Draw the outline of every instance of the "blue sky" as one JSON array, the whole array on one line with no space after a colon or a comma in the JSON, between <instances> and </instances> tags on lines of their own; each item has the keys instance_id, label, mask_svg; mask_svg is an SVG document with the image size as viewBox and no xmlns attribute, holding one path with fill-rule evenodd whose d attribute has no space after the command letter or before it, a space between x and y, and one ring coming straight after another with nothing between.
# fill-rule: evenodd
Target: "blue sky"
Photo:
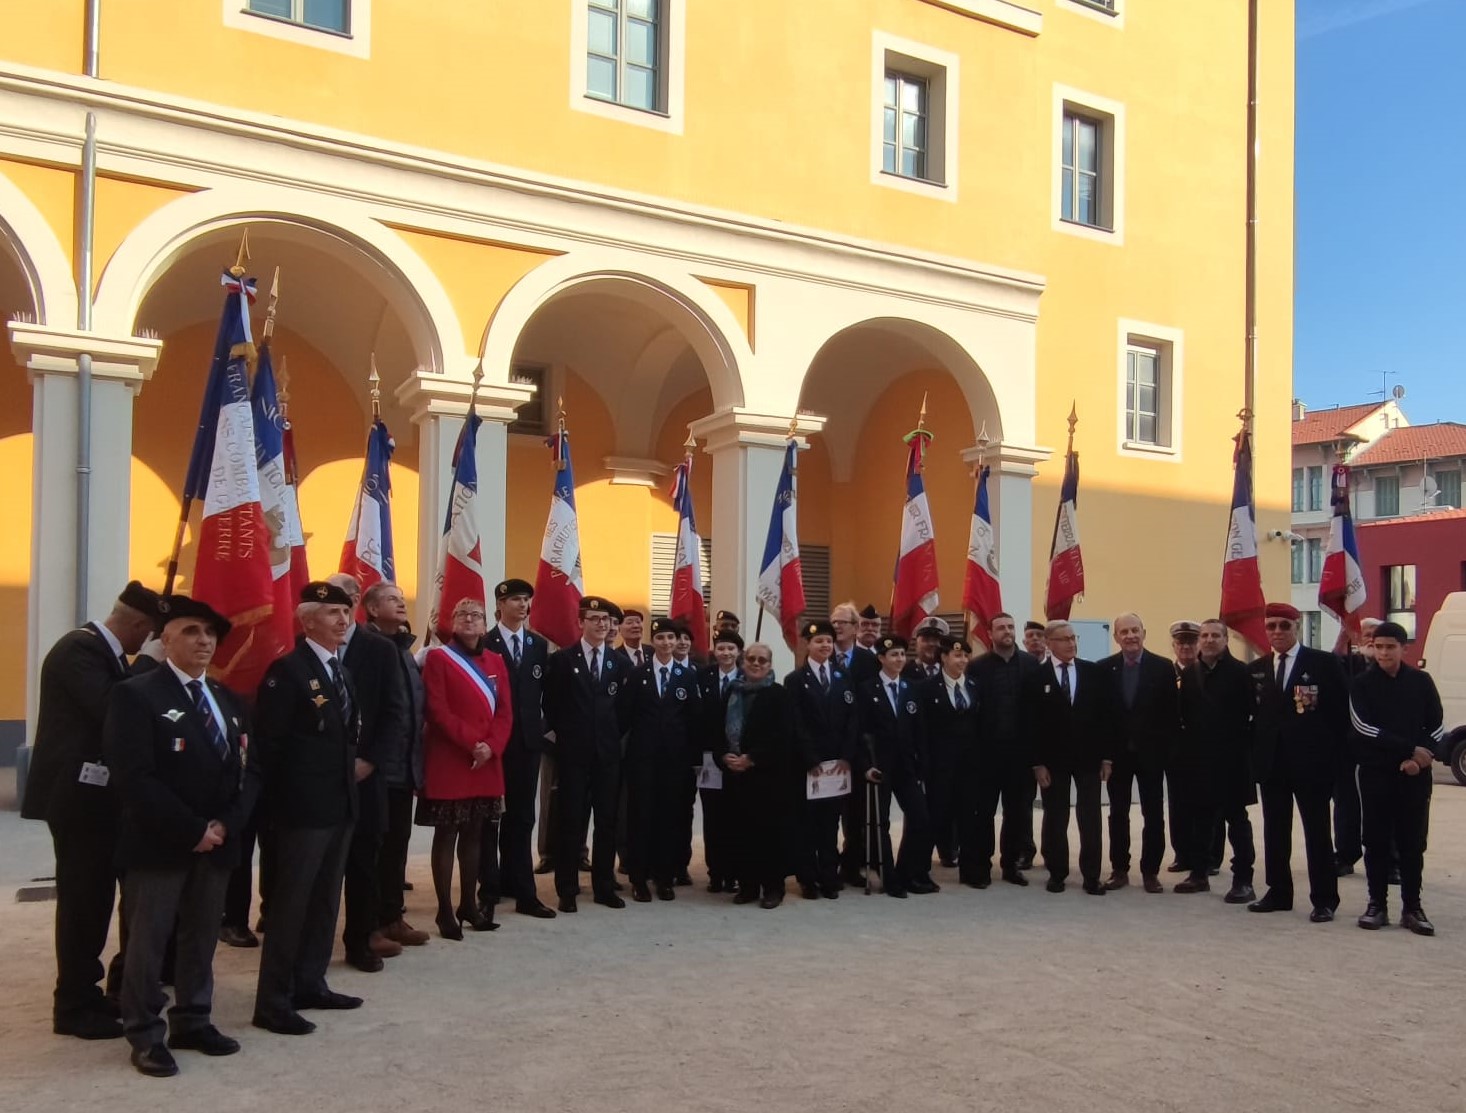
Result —
<instances>
[{"instance_id":1,"label":"blue sky","mask_svg":"<svg viewBox=\"0 0 1466 1113\"><path fill-rule=\"evenodd\" d=\"M1313 408L1366 401L1381 387L1381 370L1396 371L1387 381L1407 388L1403 406L1412 423L1466 418L1466 106L1466 0L1297 0L1296 295L1294 393Z\"/></svg>"}]
</instances>

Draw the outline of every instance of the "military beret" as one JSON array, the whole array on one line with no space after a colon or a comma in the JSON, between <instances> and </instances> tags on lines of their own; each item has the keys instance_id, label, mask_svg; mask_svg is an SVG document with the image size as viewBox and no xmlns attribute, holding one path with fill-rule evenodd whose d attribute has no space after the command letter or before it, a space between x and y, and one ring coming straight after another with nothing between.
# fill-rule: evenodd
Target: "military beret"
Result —
<instances>
[{"instance_id":1,"label":"military beret","mask_svg":"<svg viewBox=\"0 0 1466 1113\"><path fill-rule=\"evenodd\" d=\"M821 635L835 637L835 632L833 624L826 620L816 620L806 623L801 630L801 635L804 639L808 640Z\"/></svg>"},{"instance_id":2,"label":"military beret","mask_svg":"<svg viewBox=\"0 0 1466 1113\"><path fill-rule=\"evenodd\" d=\"M1033 620L1030 620L1025 623L1024 629L1025 633L1031 631L1044 632L1046 628L1044 624Z\"/></svg>"},{"instance_id":3,"label":"military beret","mask_svg":"<svg viewBox=\"0 0 1466 1113\"><path fill-rule=\"evenodd\" d=\"M859 617L868 620L879 620L881 616L879 612L873 604L867 604L859 613Z\"/></svg>"},{"instance_id":4,"label":"military beret","mask_svg":"<svg viewBox=\"0 0 1466 1113\"><path fill-rule=\"evenodd\" d=\"M164 625L182 619L200 619L212 628L220 642L224 640L232 628L231 623L204 601L193 599L185 595L176 594L164 597L158 601L157 608L161 621Z\"/></svg>"},{"instance_id":5,"label":"military beret","mask_svg":"<svg viewBox=\"0 0 1466 1113\"><path fill-rule=\"evenodd\" d=\"M534 588L529 582L518 578L511 578L503 581L495 587L494 596L497 601L501 601L512 596L521 595L531 598L534 594Z\"/></svg>"},{"instance_id":6,"label":"military beret","mask_svg":"<svg viewBox=\"0 0 1466 1113\"><path fill-rule=\"evenodd\" d=\"M1291 620L1295 622L1299 621L1302 613L1295 607L1287 603L1266 603L1265 618L1279 618Z\"/></svg>"},{"instance_id":7,"label":"military beret","mask_svg":"<svg viewBox=\"0 0 1466 1113\"><path fill-rule=\"evenodd\" d=\"M741 625L740 620L736 614L728 610L720 610L716 613L715 622L720 624L729 623L736 625Z\"/></svg>"},{"instance_id":8,"label":"military beret","mask_svg":"<svg viewBox=\"0 0 1466 1113\"><path fill-rule=\"evenodd\" d=\"M741 651L744 647L744 642L739 633L730 629L725 629L717 632L713 640L713 645L715 646L722 643L733 644Z\"/></svg>"},{"instance_id":9,"label":"military beret","mask_svg":"<svg viewBox=\"0 0 1466 1113\"><path fill-rule=\"evenodd\" d=\"M918 637L924 636L941 638L950 635L950 626L945 620L936 616L930 616L919 625L915 632Z\"/></svg>"},{"instance_id":10,"label":"military beret","mask_svg":"<svg viewBox=\"0 0 1466 1113\"><path fill-rule=\"evenodd\" d=\"M352 606L352 600L345 590L331 583L322 581L308 583L301 593L300 602L307 603L332 604L347 606Z\"/></svg>"},{"instance_id":11,"label":"military beret","mask_svg":"<svg viewBox=\"0 0 1466 1113\"><path fill-rule=\"evenodd\" d=\"M690 625L683 619L678 618L669 620L673 625L674 632L680 637L686 637L690 639L692 636Z\"/></svg>"},{"instance_id":12,"label":"military beret","mask_svg":"<svg viewBox=\"0 0 1466 1113\"><path fill-rule=\"evenodd\" d=\"M635 608L623 608L622 621L624 621L632 618L645 619L646 616L642 610Z\"/></svg>"},{"instance_id":13,"label":"military beret","mask_svg":"<svg viewBox=\"0 0 1466 1113\"><path fill-rule=\"evenodd\" d=\"M1200 624L1187 620L1180 620L1171 624L1169 629L1170 635L1173 639L1184 641L1198 639L1200 631Z\"/></svg>"},{"instance_id":14,"label":"military beret","mask_svg":"<svg viewBox=\"0 0 1466 1113\"><path fill-rule=\"evenodd\" d=\"M598 612L608 614L613 614L613 605L603 598L596 596L585 596L580 600L578 610L582 615L592 612Z\"/></svg>"},{"instance_id":15,"label":"military beret","mask_svg":"<svg viewBox=\"0 0 1466 1113\"><path fill-rule=\"evenodd\" d=\"M891 635L886 635L876 641L874 649L878 657L883 656L894 650L900 650L904 652L907 650L907 643L905 639Z\"/></svg>"},{"instance_id":16,"label":"military beret","mask_svg":"<svg viewBox=\"0 0 1466 1113\"><path fill-rule=\"evenodd\" d=\"M128 583L118 597L119 603L145 615L161 621L160 600L159 594L143 586L139 581L133 580Z\"/></svg>"},{"instance_id":17,"label":"military beret","mask_svg":"<svg viewBox=\"0 0 1466 1113\"><path fill-rule=\"evenodd\" d=\"M941 656L946 656L955 649L960 647L966 653L970 654L972 650L971 643L965 638L954 636L947 636L942 639L940 651Z\"/></svg>"},{"instance_id":18,"label":"military beret","mask_svg":"<svg viewBox=\"0 0 1466 1113\"><path fill-rule=\"evenodd\" d=\"M1375 640L1382 638L1391 639L1403 644L1410 640L1405 629L1401 624L1390 621L1380 622L1375 628L1372 635Z\"/></svg>"},{"instance_id":19,"label":"military beret","mask_svg":"<svg viewBox=\"0 0 1466 1113\"><path fill-rule=\"evenodd\" d=\"M659 617L653 619L650 625L650 635L654 637L659 634L666 633L677 634L679 630L678 623L669 618L663 617Z\"/></svg>"},{"instance_id":20,"label":"military beret","mask_svg":"<svg viewBox=\"0 0 1466 1113\"><path fill-rule=\"evenodd\" d=\"M619 606L613 602L607 601L606 609L614 621L620 623L624 618L624 613Z\"/></svg>"}]
</instances>

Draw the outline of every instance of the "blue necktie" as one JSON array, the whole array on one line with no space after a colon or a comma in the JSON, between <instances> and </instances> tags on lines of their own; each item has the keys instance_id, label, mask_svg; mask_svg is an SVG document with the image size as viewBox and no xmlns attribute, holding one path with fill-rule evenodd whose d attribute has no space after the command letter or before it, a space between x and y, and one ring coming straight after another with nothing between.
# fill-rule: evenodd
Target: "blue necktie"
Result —
<instances>
[{"instance_id":1,"label":"blue necktie","mask_svg":"<svg viewBox=\"0 0 1466 1113\"><path fill-rule=\"evenodd\" d=\"M209 701L205 694L202 680L192 680L187 686L196 708L204 722L206 730L217 751L222 759L227 759L229 752L229 746L220 725L213 714Z\"/></svg>"}]
</instances>

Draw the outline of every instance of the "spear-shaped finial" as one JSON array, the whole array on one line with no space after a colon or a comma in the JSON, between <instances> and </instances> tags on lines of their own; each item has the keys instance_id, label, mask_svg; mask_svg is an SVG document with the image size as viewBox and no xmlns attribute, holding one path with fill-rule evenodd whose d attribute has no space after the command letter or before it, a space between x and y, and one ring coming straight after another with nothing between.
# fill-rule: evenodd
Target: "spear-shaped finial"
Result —
<instances>
[{"instance_id":1,"label":"spear-shaped finial","mask_svg":"<svg viewBox=\"0 0 1466 1113\"><path fill-rule=\"evenodd\" d=\"M242 278L246 270L245 264L250 258L248 246L248 233L247 228L243 231L235 265L230 268L231 275L236 278Z\"/></svg>"},{"instance_id":2,"label":"spear-shaped finial","mask_svg":"<svg viewBox=\"0 0 1466 1113\"><path fill-rule=\"evenodd\" d=\"M921 407L919 412L919 416L917 430L924 430L924 422L927 411L927 405L928 393L924 391Z\"/></svg>"},{"instance_id":3,"label":"spear-shaped finial","mask_svg":"<svg viewBox=\"0 0 1466 1113\"><path fill-rule=\"evenodd\" d=\"M791 417L787 436L791 441L797 437L799 418L797 413Z\"/></svg>"},{"instance_id":4,"label":"spear-shaped finial","mask_svg":"<svg viewBox=\"0 0 1466 1113\"><path fill-rule=\"evenodd\" d=\"M980 475L985 463L985 453L991 442L986 430L985 420L981 426L979 435L976 441L977 452L976 469L976 474Z\"/></svg>"},{"instance_id":5,"label":"spear-shaped finial","mask_svg":"<svg viewBox=\"0 0 1466 1113\"><path fill-rule=\"evenodd\" d=\"M1072 439L1078 422L1077 411L1077 403L1071 401L1071 412L1068 417L1069 435Z\"/></svg>"},{"instance_id":6,"label":"spear-shaped finial","mask_svg":"<svg viewBox=\"0 0 1466 1113\"><path fill-rule=\"evenodd\" d=\"M557 416L558 426L561 432L564 432L566 419L565 400L563 394L557 397Z\"/></svg>"},{"instance_id":7,"label":"spear-shaped finial","mask_svg":"<svg viewBox=\"0 0 1466 1113\"><path fill-rule=\"evenodd\" d=\"M279 293L280 269L276 266L268 297L266 316L263 332L264 341L269 342L273 336Z\"/></svg>"},{"instance_id":8,"label":"spear-shaped finial","mask_svg":"<svg viewBox=\"0 0 1466 1113\"><path fill-rule=\"evenodd\" d=\"M380 400L381 396L380 385L381 379L378 371L374 351L370 358L370 370L368 378L372 409L372 415L374 422L380 418Z\"/></svg>"},{"instance_id":9,"label":"spear-shaped finial","mask_svg":"<svg viewBox=\"0 0 1466 1113\"><path fill-rule=\"evenodd\" d=\"M687 456L691 456L696 446L696 441L689 426L689 433L683 447L687 450Z\"/></svg>"},{"instance_id":10,"label":"spear-shaped finial","mask_svg":"<svg viewBox=\"0 0 1466 1113\"><path fill-rule=\"evenodd\" d=\"M277 397L280 409L282 420L288 424L289 385L288 358L282 355L276 377L277 381Z\"/></svg>"}]
</instances>

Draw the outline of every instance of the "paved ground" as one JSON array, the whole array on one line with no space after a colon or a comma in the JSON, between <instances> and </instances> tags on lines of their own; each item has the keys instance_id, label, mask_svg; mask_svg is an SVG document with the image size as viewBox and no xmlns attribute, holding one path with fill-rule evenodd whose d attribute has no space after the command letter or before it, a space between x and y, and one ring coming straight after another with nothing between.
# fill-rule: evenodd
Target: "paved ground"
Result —
<instances>
[{"instance_id":1,"label":"paved ground","mask_svg":"<svg viewBox=\"0 0 1466 1113\"><path fill-rule=\"evenodd\" d=\"M1101 898L1000 885L983 893L947 885L941 894L904 901L856 895L810 904L794 896L774 912L683 889L674 904L633 905L619 914L584 902L581 914L545 923L510 914L501 931L411 951L374 976L335 966L332 985L369 999L357 1013L320 1015L320 1031L302 1040L273 1036L248 1027L257 953L220 948L216 1021L245 1042L242 1054L219 1061L181 1052L182 1075L157 1082L134 1074L122 1043L87 1044L49 1034L51 904L8 904L15 884L51 871L41 828L0 812L0 980L8 1000L0 1025L0 1109L143 1111L163 1104L211 1113L273 1109L439 1111L490 1109L659 1113L663 1110L935 1111L1288 1110L1466 1110L1459 1051L1465 1023L1459 946L1466 937L1466 791L1441 782L1435 794L1425 904L1441 936L1423 940L1396 928L1369 934L1352 925L1363 904L1363 877L1344 878L1341 922L1310 926L1305 910L1262 917L1222 903L1220 894L1148 896L1136 888ZM411 920L431 927L425 859L414 855Z\"/></svg>"}]
</instances>

